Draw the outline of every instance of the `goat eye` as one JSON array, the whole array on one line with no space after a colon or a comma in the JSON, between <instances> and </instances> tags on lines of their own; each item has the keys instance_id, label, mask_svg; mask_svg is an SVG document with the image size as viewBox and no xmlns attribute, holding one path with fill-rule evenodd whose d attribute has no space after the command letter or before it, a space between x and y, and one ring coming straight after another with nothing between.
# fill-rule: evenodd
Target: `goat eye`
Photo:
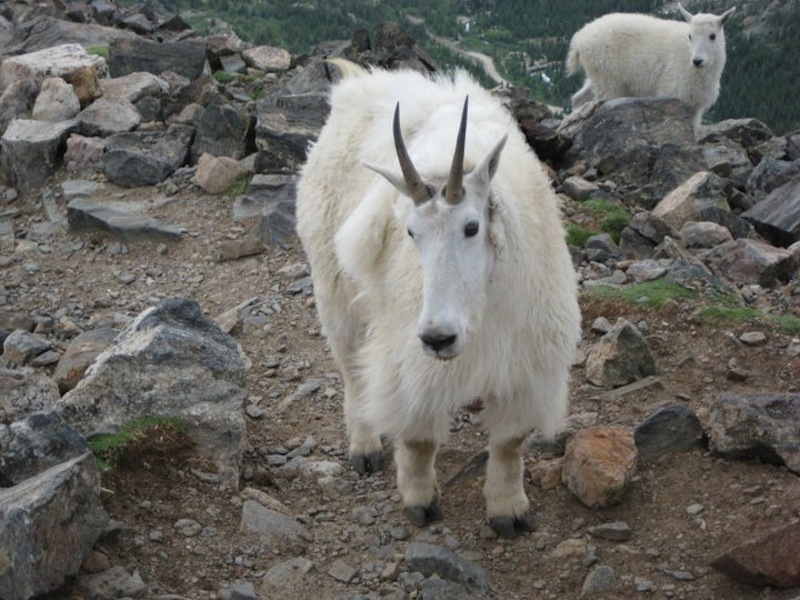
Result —
<instances>
[{"instance_id":1,"label":"goat eye","mask_svg":"<svg viewBox=\"0 0 800 600\"><path fill-rule=\"evenodd\" d=\"M407 228L407 232L410 238L414 239L414 235L410 228Z\"/></svg>"},{"instance_id":2,"label":"goat eye","mask_svg":"<svg viewBox=\"0 0 800 600\"><path fill-rule=\"evenodd\" d=\"M710 38L711 40L715 40L716 38L716 34L712 33L711 35L710 33Z\"/></svg>"},{"instance_id":3,"label":"goat eye","mask_svg":"<svg viewBox=\"0 0 800 600\"><path fill-rule=\"evenodd\" d=\"M690 33L688 37L689 41L693 40L692 39L692 37Z\"/></svg>"},{"instance_id":4,"label":"goat eye","mask_svg":"<svg viewBox=\"0 0 800 600\"><path fill-rule=\"evenodd\" d=\"M466 237L473 237L478 233L479 229L479 223L476 221L471 221L467 223L464 229L464 233Z\"/></svg>"}]
</instances>

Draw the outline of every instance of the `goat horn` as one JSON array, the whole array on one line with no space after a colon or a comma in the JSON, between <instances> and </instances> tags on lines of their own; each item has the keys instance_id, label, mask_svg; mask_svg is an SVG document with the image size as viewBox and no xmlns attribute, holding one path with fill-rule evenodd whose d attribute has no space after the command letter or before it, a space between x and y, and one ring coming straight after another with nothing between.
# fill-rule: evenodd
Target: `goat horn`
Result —
<instances>
[{"instance_id":1,"label":"goat horn","mask_svg":"<svg viewBox=\"0 0 800 600\"><path fill-rule=\"evenodd\" d=\"M445 194L446 201L451 204L458 204L461 200L463 196L463 175L465 148L465 141L468 107L468 96L464 103L455 152L454 154L449 177Z\"/></svg>"},{"instance_id":2,"label":"goat horn","mask_svg":"<svg viewBox=\"0 0 800 600\"><path fill-rule=\"evenodd\" d=\"M430 188L424 182L413 165L402 138L399 116L399 101L395 110L393 126L394 142L400 165L407 186L408 186L410 194L415 204L419 205L430 199L432 196Z\"/></svg>"}]
</instances>

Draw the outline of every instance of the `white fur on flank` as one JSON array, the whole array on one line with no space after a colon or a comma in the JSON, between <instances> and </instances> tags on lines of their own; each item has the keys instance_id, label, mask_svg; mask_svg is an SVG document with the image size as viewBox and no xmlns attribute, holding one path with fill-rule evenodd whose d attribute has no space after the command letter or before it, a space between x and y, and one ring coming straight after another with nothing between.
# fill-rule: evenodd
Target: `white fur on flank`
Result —
<instances>
[{"instance_id":1,"label":"white fur on flank","mask_svg":"<svg viewBox=\"0 0 800 600\"><path fill-rule=\"evenodd\" d=\"M347 76L331 90L331 112L318 140L311 148L298 185L297 229L310 263L320 321L345 382L345 413L352 457L380 451L380 435L387 435L408 452L398 452L398 485L406 507L431 504L438 494L428 454L403 443L415 441L433 442L433 450L447 438L451 417L458 408L479 398L485 403L481 421L490 432L490 447L521 439L534 427L551 436L558 431L567 412L569 371L581 330L575 276L565 239L558 202L549 180L508 111L464 72L430 79L414 71L364 71L340 64ZM508 135L492 182L488 245L493 256L492 274L469 316L467 347L455 358L440 361L423 352L418 332L423 292L420 254L406 230L410 211L440 210L446 219L448 210L433 205L418 207L383 177L364 166L363 162L395 169L398 162L392 136L392 116L399 101L403 137L414 165L425 181L442 181L449 173L464 97L469 99L464 172L469 173ZM511 461L487 476L487 508L489 515L519 517L529 506L522 488L521 465Z\"/></svg>"},{"instance_id":2,"label":"white fur on flank","mask_svg":"<svg viewBox=\"0 0 800 600\"><path fill-rule=\"evenodd\" d=\"M696 128L700 123L704 112L716 102L720 89L720 80L726 61L724 24L736 8L731 8L722 15L704 14L692 15L679 6L686 22L660 19L648 15L628 13L614 13L605 15L589 23L574 34L570 44L567 60L567 74L574 75L582 68L586 75L585 86L571 98L575 107L590 100L602 100L620 97L647 97L658 96L678 98L693 110L693 123ZM700 66L695 66L694 60L700 61Z\"/></svg>"}]
</instances>

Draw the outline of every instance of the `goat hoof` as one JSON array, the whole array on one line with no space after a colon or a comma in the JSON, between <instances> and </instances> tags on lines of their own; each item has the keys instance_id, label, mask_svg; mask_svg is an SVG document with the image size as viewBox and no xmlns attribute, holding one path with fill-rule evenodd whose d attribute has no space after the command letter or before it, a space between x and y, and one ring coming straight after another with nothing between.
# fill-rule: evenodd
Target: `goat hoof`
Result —
<instances>
[{"instance_id":1,"label":"goat hoof","mask_svg":"<svg viewBox=\"0 0 800 600\"><path fill-rule=\"evenodd\" d=\"M351 466L361 475L368 475L382 470L383 466L383 456L381 450L364 455L356 455L350 458Z\"/></svg>"},{"instance_id":2,"label":"goat hoof","mask_svg":"<svg viewBox=\"0 0 800 600\"><path fill-rule=\"evenodd\" d=\"M510 516L508 517L494 517L489 519L489 525L497 534L500 538L511 539L516 537L522 533L526 533L534 531L537 527L537 517L532 513L528 513L519 517Z\"/></svg>"},{"instance_id":3,"label":"goat hoof","mask_svg":"<svg viewBox=\"0 0 800 600\"><path fill-rule=\"evenodd\" d=\"M404 508L404 512L408 519L417 527L424 527L429 524L442 519L443 515L438 500L434 500L429 506L413 506Z\"/></svg>"}]
</instances>

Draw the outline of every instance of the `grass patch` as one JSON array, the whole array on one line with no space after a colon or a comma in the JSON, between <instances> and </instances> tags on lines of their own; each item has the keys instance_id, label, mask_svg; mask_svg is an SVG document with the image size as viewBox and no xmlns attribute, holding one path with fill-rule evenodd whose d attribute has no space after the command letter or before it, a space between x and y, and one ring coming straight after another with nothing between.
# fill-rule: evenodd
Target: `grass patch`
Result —
<instances>
[{"instance_id":1,"label":"grass patch","mask_svg":"<svg viewBox=\"0 0 800 600\"><path fill-rule=\"evenodd\" d=\"M213 76L216 81L222 84L226 84L238 79L238 75L236 73L232 73L221 70L213 72Z\"/></svg>"},{"instance_id":2,"label":"grass patch","mask_svg":"<svg viewBox=\"0 0 800 600\"><path fill-rule=\"evenodd\" d=\"M596 232L576 223L569 222L565 224L567 244L581 248L582 248L588 239L596 233Z\"/></svg>"},{"instance_id":3,"label":"grass patch","mask_svg":"<svg viewBox=\"0 0 800 600\"><path fill-rule=\"evenodd\" d=\"M152 416L135 420L123 425L116 434L104 434L93 437L87 441L96 458L97 463L101 473L107 473L116 467L125 454L126 450L134 444L150 438L156 440L160 437L158 434L159 430L168 430L172 432L185 432L185 424L176 417Z\"/></svg>"},{"instance_id":4,"label":"grass patch","mask_svg":"<svg viewBox=\"0 0 800 600\"><path fill-rule=\"evenodd\" d=\"M630 220L630 213L621 206L615 203L599 199L594 199L582 203L581 207L593 217L598 223L600 230L611 235L615 242L619 244L621 231L625 228Z\"/></svg>"},{"instance_id":5,"label":"grass patch","mask_svg":"<svg viewBox=\"0 0 800 600\"><path fill-rule=\"evenodd\" d=\"M233 184L231 186L225 193L230 196L237 197L245 194L248 188L251 177L249 174L241 177Z\"/></svg>"},{"instance_id":6,"label":"grass patch","mask_svg":"<svg viewBox=\"0 0 800 600\"><path fill-rule=\"evenodd\" d=\"M93 45L86 47L87 54L93 55L100 56L108 60L109 52L109 48L107 44L103 45Z\"/></svg>"},{"instance_id":7,"label":"grass patch","mask_svg":"<svg viewBox=\"0 0 800 600\"><path fill-rule=\"evenodd\" d=\"M697 293L677 284L669 282L663 279L656 280L622 288L616 288L609 286L599 286L587 289L582 293L588 297L623 300L638 305L642 305L653 308L659 308L668 299L680 300L697 298Z\"/></svg>"},{"instance_id":8,"label":"grass patch","mask_svg":"<svg viewBox=\"0 0 800 600\"><path fill-rule=\"evenodd\" d=\"M749 322L756 322L769 324L790 335L800 333L800 318L790 315L775 315L761 312L752 308L740 306L731 306L713 305L700 310L699 315L703 322L716 326L726 326Z\"/></svg>"}]
</instances>

